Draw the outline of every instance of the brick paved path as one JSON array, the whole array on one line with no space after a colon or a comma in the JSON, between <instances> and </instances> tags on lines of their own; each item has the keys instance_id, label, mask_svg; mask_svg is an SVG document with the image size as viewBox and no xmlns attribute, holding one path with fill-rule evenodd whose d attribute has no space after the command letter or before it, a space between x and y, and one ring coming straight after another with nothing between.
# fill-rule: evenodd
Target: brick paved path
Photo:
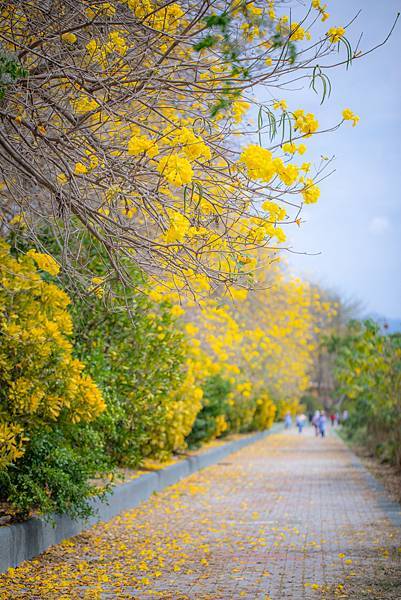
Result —
<instances>
[{"instance_id":1,"label":"brick paved path","mask_svg":"<svg viewBox=\"0 0 401 600\"><path fill-rule=\"evenodd\" d=\"M401 587L397 589L397 580L401 565L401 530L390 522L382 494L371 485L364 470L356 465L354 457L337 437L331 436L324 440L314 438L308 428L302 437L293 431L273 435L160 493L133 511L97 526L0 578L0 598L114 599L127 598L143 599L148 598L207 600L268 599L277 600L313 598L401 598ZM377 591L374 580L385 573L385 590Z\"/></svg>"}]
</instances>

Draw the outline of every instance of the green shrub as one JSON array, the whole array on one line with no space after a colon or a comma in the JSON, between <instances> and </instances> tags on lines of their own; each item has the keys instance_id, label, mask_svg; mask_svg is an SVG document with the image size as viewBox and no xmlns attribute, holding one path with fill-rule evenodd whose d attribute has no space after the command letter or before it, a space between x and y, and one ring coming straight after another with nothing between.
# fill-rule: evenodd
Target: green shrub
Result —
<instances>
[{"instance_id":1,"label":"green shrub","mask_svg":"<svg viewBox=\"0 0 401 600\"><path fill-rule=\"evenodd\" d=\"M363 439L364 444L383 460L389 461L401 468L401 334L386 335L382 334L378 325L369 319L368 321L351 321L343 335L331 337L327 344L330 351L335 356L334 367L337 395L343 399L343 407L349 410L349 418L345 425L345 432L355 439Z\"/></svg>"},{"instance_id":2,"label":"green shrub","mask_svg":"<svg viewBox=\"0 0 401 600\"><path fill-rule=\"evenodd\" d=\"M116 306L111 310L96 295L75 304L73 314L77 352L88 364L89 371L103 391L107 402L108 409L97 421L96 426L103 435L108 452L118 465L137 466L145 456L163 457L165 447L162 429L168 418L171 392L179 387L184 377L185 345L183 335L177 328L168 306L156 305L140 293L132 300L129 312L124 308Z\"/></svg>"},{"instance_id":3,"label":"green shrub","mask_svg":"<svg viewBox=\"0 0 401 600\"><path fill-rule=\"evenodd\" d=\"M74 220L76 246L68 259L79 256L81 271L84 264L95 277L89 282L69 278L68 269L62 269L59 276L63 285L75 299L71 312L74 326L74 353L88 365L87 369L102 391L108 407L95 424L112 462L116 465L136 467L144 457L167 458L188 432L194 417L194 407L200 403L190 395L195 392L188 383L188 350L186 338L177 325L169 304L165 302L154 301L148 296L145 276L128 260L121 266L131 283L130 289L124 286L114 273L107 273L108 258L103 247L81 230L79 224ZM61 262L60 250L50 230L42 230L43 242ZM20 249L27 250L23 233L14 233L13 244ZM186 397L177 402L176 394L186 381Z\"/></svg>"},{"instance_id":4,"label":"green shrub","mask_svg":"<svg viewBox=\"0 0 401 600\"><path fill-rule=\"evenodd\" d=\"M245 433L252 430L252 425L256 408L256 403L255 398L245 396L237 393L234 398L230 398L229 403L229 407L227 413L227 420L230 432L241 433Z\"/></svg>"},{"instance_id":5,"label":"green shrub","mask_svg":"<svg viewBox=\"0 0 401 600\"><path fill-rule=\"evenodd\" d=\"M52 513L67 513L73 518L90 516L94 512L89 499L96 497L104 497L108 490L108 486L98 487L89 481L101 472L107 470L108 465L97 433L90 426L72 428L43 428L31 432L31 440L24 455L6 470L0 472L0 486L2 498L11 503L12 510L19 518L27 517L33 510L48 515Z\"/></svg>"},{"instance_id":6,"label":"green shrub","mask_svg":"<svg viewBox=\"0 0 401 600\"><path fill-rule=\"evenodd\" d=\"M227 429L226 416L228 412L228 399L231 388L230 382L219 374L208 378L204 385L204 393L202 403L203 405L195 420L191 433L187 436L187 442L190 447L197 447L206 442L225 433Z\"/></svg>"},{"instance_id":7,"label":"green shrub","mask_svg":"<svg viewBox=\"0 0 401 600\"><path fill-rule=\"evenodd\" d=\"M91 424L106 408L101 391L85 370L84 363L76 358L71 340L72 334L72 322L69 310L70 298L52 279L60 271L57 262L47 255L31 250L24 255L14 256L7 244L0 239L0 500L11 503L13 512L25 515L31 510L65 512L73 516L90 514L88 498L97 492L88 479L98 473L99 459L93 460L96 453L101 456L98 440Z\"/></svg>"}]
</instances>

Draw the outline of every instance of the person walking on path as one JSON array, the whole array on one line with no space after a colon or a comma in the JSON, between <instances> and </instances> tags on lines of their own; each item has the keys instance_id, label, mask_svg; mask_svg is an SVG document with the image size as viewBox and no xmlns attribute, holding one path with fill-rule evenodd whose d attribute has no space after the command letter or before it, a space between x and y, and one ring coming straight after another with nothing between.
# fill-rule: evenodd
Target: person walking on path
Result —
<instances>
[{"instance_id":1,"label":"person walking on path","mask_svg":"<svg viewBox=\"0 0 401 600\"><path fill-rule=\"evenodd\" d=\"M319 425L320 411L318 410L316 410L314 415L312 419L312 424L315 430L315 436L317 437L319 434Z\"/></svg>"},{"instance_id":2,"label":"person walking on path","mask_svg":"<svg viewBox=\"0 0 401 600\"><path fill-rule=\"evenodd\" d=\"M321 436L321 437L325 437L326 433L327 419L325 414L324 411L322 411L319 417L318 424L319 432Z\"/></svg>"},{"instance_id":3,"label":"person walking on path","mask_svg":"<svg viewBox=\"0 0 401 600\"><path fill-rule=\"evenodd\" d=\"M289 429L291 427L292 423L292 418L290 412L287 412L286 416L285 417L285 429Z\"/></svg>"},{"instance_id":4,"label":"person walking on path","mask_svg":"<svg viewBox=\"0 0 401 600\"><path fill-rule=\"evenodd\" d=\"M306 416L303 414L296 416L296 423L299 433L301 434L306 421Z\"/></svg>"}]
</instances>

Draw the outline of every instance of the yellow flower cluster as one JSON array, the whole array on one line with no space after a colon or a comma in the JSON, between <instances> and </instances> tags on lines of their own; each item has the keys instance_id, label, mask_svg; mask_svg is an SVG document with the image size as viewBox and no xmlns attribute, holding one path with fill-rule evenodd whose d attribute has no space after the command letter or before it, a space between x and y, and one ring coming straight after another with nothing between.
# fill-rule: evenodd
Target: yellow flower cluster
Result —
<instances>
[{"instance_id":1,"label":"yellow flower cluster","mask_svg":"<svg viewBox=\"0 0 401 600\"><path fill-rule=\"evenodd\" d=\"M199 136L196 136L192 130L186 127L181 127L171 133L171 146L175 147L181 147L183 152L188 159L188 160L193 161L202 158L206 160L211 160L211 153L210 149Z\"/></svg>"},{"instance_id":2,"label":"yellow flower cluster","mask_svg":"<svg viewBox=\"0 0 401 600\"><path fill-rule=\"evenodd\" d=\"M308 178L305 182L305 186L301 191L305 204L309 204L317 202L320 196L320 191L319 187L314 184L313 180Z\"/></svg>"},{"instance_id":3,"label":"yellow flower cluster","mask_svg":"<svg viewBox=\"0 0 401 600\"><path fill-rule=\"evenodd\" d=\"M31 257L39 268L53 276L57 276L60 270L60 266L54 258L47 254L39 253L36 250L32 249L28 251L27 256Z\"/></svg>"},{"instance_id":4,"label":"yellow flower cluster","mask_svg":"<svg viewBox=\"0 0 401 600\"><path fill-rule=\"evenodd\" d=\"M285 100L281 100L279 101L275 101L273 104L273 108L276 110L280 109L284 111L288 108L287 103Z\"/></svg>"},{"instance_id":5,"label":"yellow flower cluster","mask_svg":"<svg viewBox=\"0 0 401 600\"><path fill-rule=\"evenodd\" d=\"M278 267L271 266L261 274L254 291L237 294L234 288L225 296L218 295L203 301L201 307L195 307L190 301L184 307L184 320L188 320L185 329L186 333L192 340L193 350L203 366L202 376L220 374L231 382L232 388L229 401L233 421L239 428L251 423L261 428L271 425L276 411L275 398L280 411L295 410L298 402L310 383L309 374L317 341L316 336L321 315L330 313L332 307L322 301L318 293L307 284L297 279L285 278ZM274 202L265 207L274 213ZM264 291L268 285L269 295ZM218 423L219 427L224 427L224 423Z\"/></svg>"},{"instance_id":6,"label":"yellow flower cluster","mask_svg":"<svg viewBox=\"0 0 401 600\"><path fill-rule=\"evenodd\" d=\"M317 131L319 124L315 117L312 113L305 113L305 111L301 109L297 109L293 114L295 121L294 126L295 130L298 130L305 134L306 138Z\"/></svg>"},{"instance_id":7,"label":"yellow flower cluster","mask_svg":"<svg viewBox=\"0 0 401 600\"><path fill-rule=\"evenodd\" d=\"M235 123L240 123L242 120L245 114L247 113L251 106L249 102L241 101L235 101L232 106L232 110L233 118Z\"/></svg>"},{"instance_id":8,"label":"yellow flower cluster","mask_svg":"<svg viewBox=\"0 0 401 600\"><path fill-rule=\"evenodd\" d=\"M288 142L283 144L282 148L284 152L292 154L298 153L302 156L306 151L307 149L305 145L303 144L296 145L294 142Z\"/></svg>"},{"instance_id":9,"label":"yellow flower cluster","mask_svg":"<svg viewBox=\"0 0 401 600\"><path fill-rule=\"evenodd\" d=\"M108 2L93 2L85 11L87 16L92 19L98 16L111 17L115 15L116 9L112 3Z\"/></svg>"},{"instance_id":10,"label":"yellow flower cluster","mask_svg":"<svg viewBox=\"0 0 401 600\"><path fill-rule=\"evenodd\" d=\"M61 35L61 37L62 41L70 44L74 44L77 40L77 35L72 32L66 32Z\"/></svg>"},{"instance_id":11,"label":"yellow flower cluster","mask_svg":"<svg viewBox=\"0 0 401 600\"><path fill-rule=\"evenodd\" d=\"M8 465L14 462L24 454L23 443L28 439L22 436L23 430L21 426L9 423L0 422L0 471Z\"/></svg>"},{"instance_id":12,"label":"yellow flower cluster","mask_svg":"<svg viewBox=\"0 0 401 600\"><path fill-rule=\"evenodd\" d=\"M128 154L132 156L136 156L145 153L148 157L152 158L159 153L159 149L157 143L150 139L144 135L135 135L131 137L128 143Z\"/></svg>"},{"instance_id":13,"label":"yellow flower cluster","mask_svg":"<svg viewBox=\"0 0 401 600\"><path fill-rule=\"evenodd\" d=\"M78 98L73 100L72 104L74 109L77 114L84 114L91 111L95 110L100 106L96 99L92 98L85 94L81 94Z\"/></svg>"},{"instance_id":14,"label":"yellow flower cluster","mask_svg":"<svg viewBox=\"0 0 401 600\"><path fill-rule=\"evenodd\" d=\"M95 214L100 240L110 240L112 254L123 253L136 261L146 253L146 270L168 280L173 272L178 289L191 286L205 294L217 283L235 282L250 245L284 242L286 225L294 222L291 213L281 227L259 209L268 197L298 210L296 194L306 202L316 202L319 188L302 177L311 170L311 163L297 164L297 159L307 151L299 139L313 135L320 127L316 116L301 109L290 112L285 99L273 99L267 107L258 102L253 81L262 87L272 75L278 89L289 68L296 70L318 65L317 61L327 44L296 52L296 42L310 39L309 24L328 17L323 0L312 0L313 16L293 22L292 15L276 15L274 0L227 4L223 19L208 8L200 21L194 18L195 10L177 2L161 3L155 0L118 0L85 3L86 10L69 15L61 11L57 29L37 9L38 0L26 4L26 13L19 9L20 0L2 10L1 34L29 72L42 67L37 54L29 49L43 36L48 56L59 56L62 66L51 80L40 82L50 103L35 98L39 88L32 85L35 119L34 136L22 125L27 116L24 85L13 96L13 127L29 136L16 135L17 148L36 148L30 155L36 170L66 198L74 196L81 205L80 212L84 224L91 232ZM245 128L239 125L247 114L253 116L256 111L261 145L271 136L271 148L240 142ZM346 30L334 26L322 39L336 41ZM16 177L7 179L18 204L24 204L14 183L19 177L16 166ZM111 201L107 196L107 188L115 185L121 190ZM280 130L290 130L289 139L273 140ZM347 110L342 116L356 124L358 117ZM234 30L241 38L233 49L231 45ZM257 269L257 259L251 259L248 270ZM93 286L92 291L101 295L101 286ZM225 36L225 17L230 24ZM50 166L59 164L61 173ZM266 69L266 64L274 64L274 69ZM40 162L38 156L51 157Z\"/></svg>"},{"instance_id":15,"label":"yellow flower cluster","mask_svg":"<svg viewBox=\"0 0 401 600\"><path fill-rule=\"evenodd\" d=\"M269 182L276 173L276 169L273 160L273 156L270 151L257 145L249 144L242 152L240 158L240 162L246 166L248 176L253 179L259 179L265 182Z\"/></svg>"},{"instance_id":16,"label":"yellow flower cluster","mask_svg":"<svg viewBox=\"0 0 401 600\"><path fill-rule=\"evenodd\" d=\"M343 110L342 115L344 120L351 120L353 123L353 127L355 127L359 121L360 119L361 118L357 115L353 113L354 112L347 108Z\"/></svg>"},{"instance_id":17,"label":"yellow flower cluster","mask_svg":"<svg viewBox=\"0 0 401 600\"><path fill-rule=\"evenodd\" d=\"M288 37L292 42L301 41L305 39L310 41L311 37L310 32L306 30L297 22L293 22L289 23L289 18L286 14L278 19L276 26L276 30L280 35L284 37Z\"/></svg>"},{"instance_id":18,"label":"yellow flower cluster","mask_svg":"<svg viewBox=\"0 0 401 600\"><path fill-rule=\"evenodd\" d=\"M89 56L89 61L96 63L105 69L107 69L110 65L114 65L116 60L118 65L118 59L125 56L129 47L124 36L124 32L120 30L114 30L109 33L106 43L96 38L92 38L86 45L86 49Z\"/></svg>"},{"instance_id":19,"label":"yellow flower cluster","mask_svg":"<svg viewBox=\"0 0 401 600\"><path fill-rule=\"evenodd\" d=\"M157 169L166 179L176 187L180 187L192 181L193 175L193 170L191 164L187 158L181 157L176 154L172 154L172 155L164 157L159 161Z\"/></svg>"},{"instance_id":20,"label":"yellow flower cluster","mask_svg":"<svg viewBox=\"0 0 401 600\"><path fill-rule=\"evenodd\" d=\"M67 308L70 301L67 295L54 284L45 282L36 270L34 263L40 268L54 275L58 273L59 265L50 257L32 250L19 259L11 257L7 243L0 241L0 366L0 462L3 466L22 455L29 427L55 421L62 415L71 422L90 421L102 412L105 406L102 394L89 376L84 373L84 365L72 356L72 345L68 338L72 332L72 323Z\"/></svg>"},{"instance_id":21,"label":"yellow flower cluster","mask_svg":"<svg viewBox=\"0 0 401 600\"><path fill-rule=\"evenodd\" d=\"M183 11L178 4L174 2L160 7L149 0L121 0L126 2L128 6L133 12L138 19L143 19L145 24L157 30L163 31L167 33L174 33L182 23Z\"/></svg>"},{"instance_id":22,"label":"yellow flower cluster","mask_svg":"<svg viewBox=\"0 0 401 600\"><path fill-rule=\"evenodd\" d=\"M280 157L274 158L270 151L259 146L250 144L246 147L241 154L239 163L245 165L248 178L255 180L260 180L268 183L276 174L283 184L288 187L293 186L299 179L299 175L300 167L292 163L284 163ZM295 152L296 151L302 154L306 151L306 147L302 144L298 146L292 143L288 143L283 145L283 150Z\"/></svg>"},{"instance_id":23,"label":"yellow flower cluster","mask_svg":"<svg viewBox=\"0 0 401 600\"><path fill-rule=\"evenodd\" d=\"M345 34L345 29L342 27L331 27L327 32L326 34L330 41L330 42L334 44L339 42L344 36Z\"/></svg>"},{"instance_id":24,"label":"yellow flower cluster","mask_svg":"<svg viewBox=\"0 0 401 600\"><path fill-rule=\"evenodd\" d=\"M312 0L312 7L320 13L322 22L326 21L329 17L329 14L326 9L327 9L327 4L322 5L320 0Z\"/></svg>"},{"instance_id":25,"label":"yellow flower cluster","mask_svg":"<svg viewBox=\"0 0 401 600\"><path fill-rule=\"evenodd\" d=\"M295 22L292 22L290 28L290 39L293 41L300 41L305 39L310 40L311 38L311 34L302 27L301 27L299 23Z\"/></svg>"},{"instance_id":26,"label":"yellow flower cluster","mask_svg":"<svg viewBox=\"0 0 401 600\"><path fill-rule=\"evenodd\" d=\"M201 408L201 403L203 395L203 391L201 385L208 374L208 362L199 351L197 344L190 341L189 345L187 349L188 357L186 361L185 370L186 374L183 382L178 389L170 394L167 400L167 418L163 430L165 438L165 446L169 449L182 449L185 445L185 438L190 432L196 417Z\"/></svg>"}]
</instances>

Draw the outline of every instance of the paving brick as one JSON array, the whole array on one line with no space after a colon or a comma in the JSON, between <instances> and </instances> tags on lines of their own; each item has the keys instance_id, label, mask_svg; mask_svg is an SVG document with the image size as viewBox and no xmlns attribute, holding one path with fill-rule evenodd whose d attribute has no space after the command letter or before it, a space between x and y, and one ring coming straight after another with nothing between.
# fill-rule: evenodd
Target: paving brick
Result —
<instances>
[{"instance_id":1,"label":"paving brick","mask_svg":"<svg viewBox=\"0 0 401 600\"><path fill-rule=\"evenodd\" d=\"M333 435L317 440L309 428L301 436L293 431L276 434L223 459L220 463L193 475L151 498L133 511L96 526L67 543L53 547L36 560L28 562L0 579L0 598L100 598L105 599L120 598L180 600L204 600L271 599L276 600L343 597L351 579L363 575L371 579L379 566L400 565L401 530L396 525L394 507L340 439Z\"/></svg>"}]
</instances>

